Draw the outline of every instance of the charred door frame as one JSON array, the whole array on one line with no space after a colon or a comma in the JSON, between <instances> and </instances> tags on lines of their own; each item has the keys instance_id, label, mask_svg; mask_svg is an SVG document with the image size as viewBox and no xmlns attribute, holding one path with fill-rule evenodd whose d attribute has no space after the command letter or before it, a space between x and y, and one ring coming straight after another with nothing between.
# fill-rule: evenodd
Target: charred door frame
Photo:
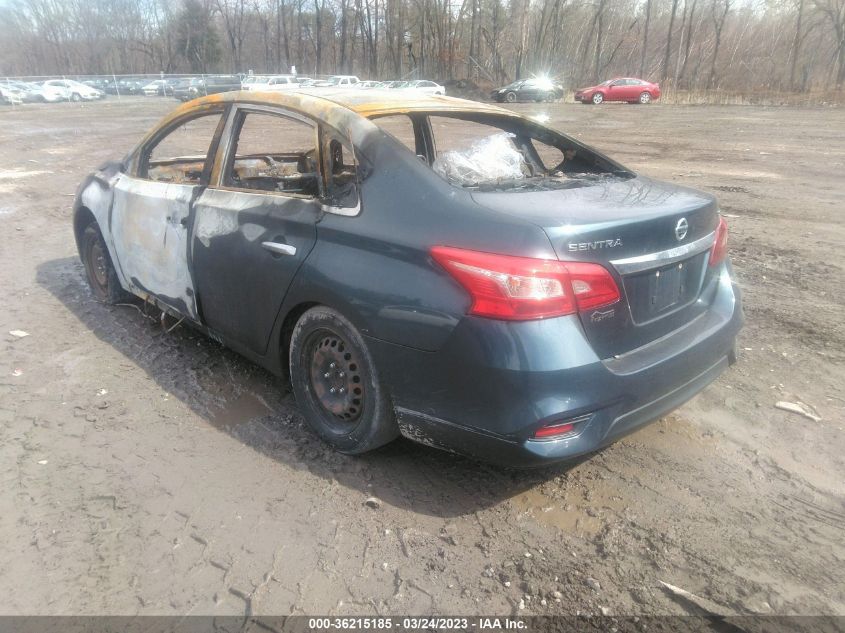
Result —
<instances>
[{"instance_id":1,"label":"charred door frame","mask_svg":"<svg viewBox=\"0 0 845 633\"><path fill-rule=\"evenodd\" d=\"M189 121L206 116L218 115L220 118L210 141L199 182L194 185L183 222L185 229L185 266L193 301L193 307L186 303L183 309L176 305L173 297L164 296L153 289L144 288L128 277L121 262L121 253L117 246L114 233L116 208L113 203L109 211L109 226L118 266L125 283L129 285L128 289L144 300L152 300L167 311L187 318L196 323L203 324L201 308L195 292L195 277L192 259L192 245L194 217L194 202L208 185L211 172L212 158L216 155L231 105L226 103L214 103L197 106L169 121L152 135L142 141L130 155L126 163L126 168L122 176L135 181L163 184L149 178L148 172L151 153L164 138Z\"/></svg>"},{"instance_id":2,"label":"charred door frame","mask_svg":"<svg viewBox=\"0 0 845 633\"><path fill-rule=\"evenodd\" d=\"M273 339L278 319L278 311L282 308L289 287L316 242L316 226L327 209L323 203L325 194L323 174L322 122L317 118L283 106L267 105L246 101L232 103L226 114L221 137L217 145L208 182L195 200L190 241L192 262L197 248L197 241L202 238L196 233L202 221L195 208L207 205L215 209L213 202L204 200L203 194L214 196L217 191L229 196L258 199L275 198L279 200L297 201L303 205L314 204L313 220L314 236L307 249L297 243L291 252L274 251L268 244L254 244L255 248L260 249L261 257L273 257L280 266L287 261L298 262L291 273L285 292L281 297L266 341L251 340L237 331L241 326L231 327L231 323L223 325L212 314L214 300L203 294L203 285L208 296L209 283L200 283L196 288L197 305L203 317L203 322L209 335L251 358L264 359L267 355L267 345ZM236 141L246 117L251 114L271 116L307 124L313 129L316 167L318 172L319 194L315 196L281 191L274 192L249 189L224 184L226 172L233 167L237 152ZM207 305L205 314L202 307L204 299ZM216 322L214 326L209 322L209 318Z\"/></svg>"}]
</instances>

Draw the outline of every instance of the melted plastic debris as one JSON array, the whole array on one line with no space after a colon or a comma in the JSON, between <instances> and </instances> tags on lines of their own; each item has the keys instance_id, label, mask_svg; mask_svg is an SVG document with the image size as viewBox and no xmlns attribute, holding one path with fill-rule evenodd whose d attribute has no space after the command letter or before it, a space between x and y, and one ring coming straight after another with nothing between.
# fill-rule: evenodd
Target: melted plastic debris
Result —
<instances>
[{"instance_id":1,"label":"melted plastic debris","mask_svg":"<svg viewBox=\"0 0 845 633\"><path fill-rule=\"evenodd\" d=\"M499 133L475 141L466 150L455 150L444 152L437 157L432 166L433 170L453 184L463 186L476 186L483 183L493 183L504 180L510 181L523 179L528 170L524 157L516 148L512 140L513 134Z\"/></svg>"}]
</instances>

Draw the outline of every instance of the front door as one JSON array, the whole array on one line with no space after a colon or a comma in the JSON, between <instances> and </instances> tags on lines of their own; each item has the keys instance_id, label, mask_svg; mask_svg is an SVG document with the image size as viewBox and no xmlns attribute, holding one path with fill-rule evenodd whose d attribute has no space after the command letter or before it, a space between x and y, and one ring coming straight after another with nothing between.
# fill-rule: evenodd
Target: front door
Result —
<instances>
[{"instance_id":1,"label":"front door","mask_svg":"<svg viewBox=\"0 0 845 633\"><path fill-rule=\"evenodd\" d=\"M627 101L633 101L638 99L639 95L639 91L638 91L634 81L630 79L624 79L619 89L621 98Z\"/></svg>"},{"instance_id":2,"label":"front door","mask_svg":"<svg viewBox=\"0 0 845 633\"><path fill-rule=\"evenodd\" d=\"M115 185L111 228L119 266L131 289L137 293L153 295L163 303L193 320L197 320L195 291L189 265L188 241L192 202L203 186L203 177L207 172L210 150L216 129L221 122L221 110L182 120L156 138L140 154L139 164L127 174L120 175Z\"/></svg>"},{"instance_id":3,"label":"front door","mask_svg":"<svg viewBox=\"0 0 845 633\"><path fill-rule=\"evenodd\" d=\"M623 92L624 94L624 89L623 80L615 80L609 84L604 101L619 101L624 99Z\"/></svg>"},{"instance_id":4,"label":"front door","mask_svg":"<svg viewBox=\"0 0 845 633\"><path fill-rule=\"evenodd\" d=\"M526 80L521 88L521 95L523 99L530 100L535 100L539 98L538 85L536 81L532 80Z\"/></svg>"},{"instance_id":5,"label":"front door","mask_svg":"<svg viewBox=\"0 0 845 633\"><path fill-rule=\"evenodd\" d=\"M311 120L292 113L246 105L231 113L217 159L216 180L196 200L193 242L193 265L203 320L210 329L258 354L264 354L277 316L290 283L316 242L316 224L321 212L321 187L317 127Z\"/></svg>"}]
</instances>

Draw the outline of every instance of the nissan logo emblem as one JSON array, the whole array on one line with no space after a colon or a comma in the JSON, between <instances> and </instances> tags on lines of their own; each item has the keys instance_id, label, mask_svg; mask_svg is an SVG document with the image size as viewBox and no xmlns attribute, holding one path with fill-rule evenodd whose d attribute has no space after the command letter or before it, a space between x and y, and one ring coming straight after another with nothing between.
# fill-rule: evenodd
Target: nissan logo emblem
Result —
<instances>
[{"instance_id":1,"label":"nissan logo emblem","mask_svg":"<svg viewBox=\"0 0 845 633\"><path fill-rule=\"evenodd\" d=\"M688 232L688 223L685 217L678 220L678 221L675 227L675 235L678 241L682 241L686 236Z\"/></svg>"}]
</instances>

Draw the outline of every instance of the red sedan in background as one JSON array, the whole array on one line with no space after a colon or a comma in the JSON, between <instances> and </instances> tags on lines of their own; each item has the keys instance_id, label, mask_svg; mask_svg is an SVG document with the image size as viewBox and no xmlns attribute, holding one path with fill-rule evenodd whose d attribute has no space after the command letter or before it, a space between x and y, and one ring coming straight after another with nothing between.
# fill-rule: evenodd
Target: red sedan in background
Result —
<instances>
[{"instance_id":1,"label":"red sedan in background","mask_svg":"<svg viewBox=\"0 0 845 633\"><path fill-rule=\"evenodd\" d=\"M647 104L660 97L660 88L658 84L635 78L618 78L603 82L598 85L578 90L574 95L575 100L587 104L591 103L598 105L605 101L625 101L631 103Z\"/></svg>"}]
</instances>

